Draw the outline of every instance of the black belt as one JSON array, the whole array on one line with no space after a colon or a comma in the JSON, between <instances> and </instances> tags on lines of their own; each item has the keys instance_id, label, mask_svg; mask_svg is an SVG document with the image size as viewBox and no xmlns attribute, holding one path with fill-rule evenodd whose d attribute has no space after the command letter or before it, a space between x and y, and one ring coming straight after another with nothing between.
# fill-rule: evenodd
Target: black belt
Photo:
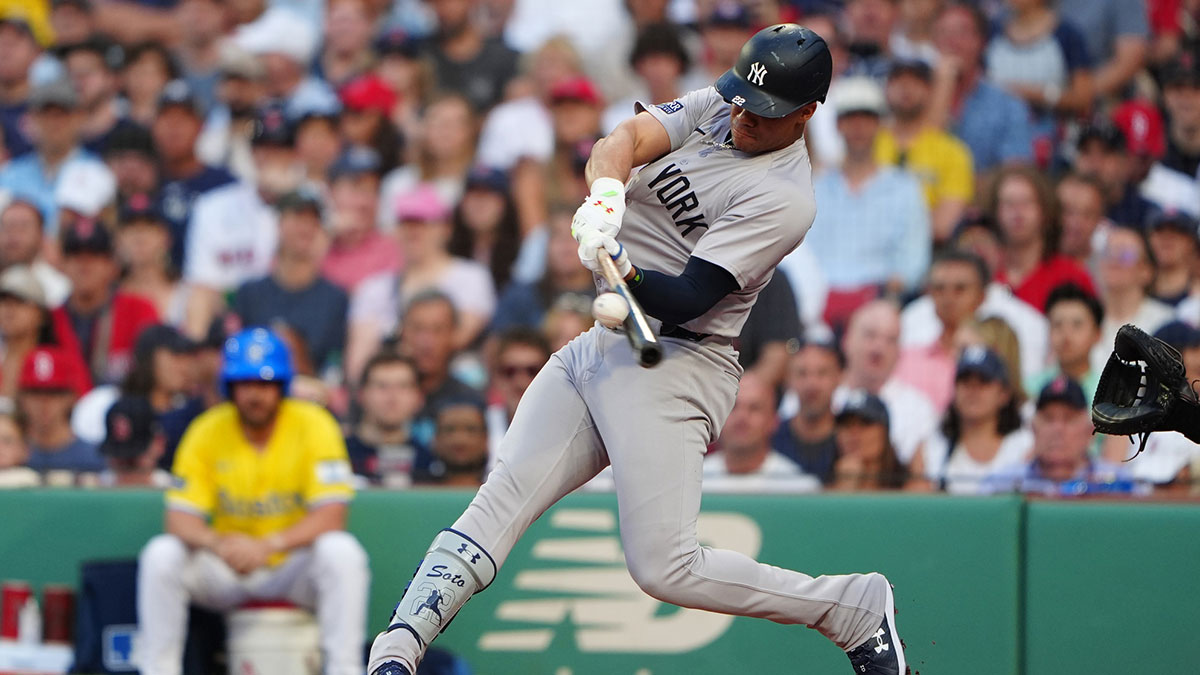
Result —
<instances>
[{"instance_id":1,"label":"black belt","mask_svg":"<svg viewBox=\"0 0 1200 675\"><path fill-rule=\"evenodd\" d=\"M663 324L659 332L660 337L666 337L686 340L698 343L707 338L712 337L712 334L700 333L695 332L676 325Z\"/></svg>"}]
</instances>

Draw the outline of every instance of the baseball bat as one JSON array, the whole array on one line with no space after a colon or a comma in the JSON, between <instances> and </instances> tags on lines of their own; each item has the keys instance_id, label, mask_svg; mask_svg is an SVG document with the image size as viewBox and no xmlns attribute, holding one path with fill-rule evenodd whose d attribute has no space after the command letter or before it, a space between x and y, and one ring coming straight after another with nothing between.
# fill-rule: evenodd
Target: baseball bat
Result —
<instances>
[{"instance_id":1,"label":"baseball bat","mask_svg":"<svg viewBox=\"0 0 1200 675\"><path fill-rule=\"evenodd\" d=\"M624 321L625 332L640 365L646 368L652 368L662 360L662 347L654 333L642 308L619 273L614 262L605 249L601 248L596 251L604 277L611 289L625 299L631 309Z\"/></svg>"}]
</instances>

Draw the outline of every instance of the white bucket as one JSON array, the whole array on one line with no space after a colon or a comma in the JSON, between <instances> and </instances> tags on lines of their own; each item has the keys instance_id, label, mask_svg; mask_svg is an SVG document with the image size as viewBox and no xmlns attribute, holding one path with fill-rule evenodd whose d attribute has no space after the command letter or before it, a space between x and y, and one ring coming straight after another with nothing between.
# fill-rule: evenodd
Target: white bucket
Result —
<instances>
[{"instance_id":1,"label":"white bucket","mask_svg":"<svg viewBox=\"0 0 1200 675\"><path fill-rule=\"evenodd\" d=\"M318 625L310 613L301 609L287 608L248 608L235 611L227 615L229 667L229 675L275 675L280 674L319 675L321 666Z\"/></svg>"}]
</instances>

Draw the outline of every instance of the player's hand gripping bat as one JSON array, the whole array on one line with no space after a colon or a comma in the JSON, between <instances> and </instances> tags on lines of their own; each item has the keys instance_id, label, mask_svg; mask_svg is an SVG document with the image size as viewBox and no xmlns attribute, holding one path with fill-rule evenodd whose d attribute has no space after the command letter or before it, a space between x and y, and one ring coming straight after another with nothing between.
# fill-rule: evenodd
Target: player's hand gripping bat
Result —
<instances>
[{"instance_id":1,"label":"player's hand gripping bat","mask_svg":"<svg viewBox=\"0 0 1200 675\"><path fill-rule=\"evenodd\" d=\"M641 366L647 368L656 366L662 359L662 346L651 328L644 311L619 273L611 257L604 248L599 248L596 255L603 274L609 286L628 303L630 310L624 321L625 332Z\"/></svg>"}]
</instances>

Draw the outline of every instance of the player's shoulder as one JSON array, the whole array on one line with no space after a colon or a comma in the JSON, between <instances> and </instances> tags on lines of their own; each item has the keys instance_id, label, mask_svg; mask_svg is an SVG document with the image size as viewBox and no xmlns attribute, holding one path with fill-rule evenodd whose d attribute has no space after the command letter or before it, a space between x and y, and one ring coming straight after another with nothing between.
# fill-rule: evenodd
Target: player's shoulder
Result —
<instances>
[{"instance_id":1,"label":"player's shoulder","mask_svg":"<svg viewBox=\"0 0 1200 675\"><path fill-rule=\"evenodd\" d=\"M203 440L212 436L219 436L237 430L237 414L236 409L231 402L222 402L208 409L196 417L188 427L186 434L189 438Z\"/></svg>"},{"instance_id":2,"label":"player's shoulder","mask_svg":"<svg viewBox=\"0 0 1200 675\"><path fill-rule=\"evenodd\" d=\"M287 397L281 402L279 424L284 425L311 426L328 427L337 425L336 421L330 412L322 406L305 400Z\"/></svg>"}]
</instances>

